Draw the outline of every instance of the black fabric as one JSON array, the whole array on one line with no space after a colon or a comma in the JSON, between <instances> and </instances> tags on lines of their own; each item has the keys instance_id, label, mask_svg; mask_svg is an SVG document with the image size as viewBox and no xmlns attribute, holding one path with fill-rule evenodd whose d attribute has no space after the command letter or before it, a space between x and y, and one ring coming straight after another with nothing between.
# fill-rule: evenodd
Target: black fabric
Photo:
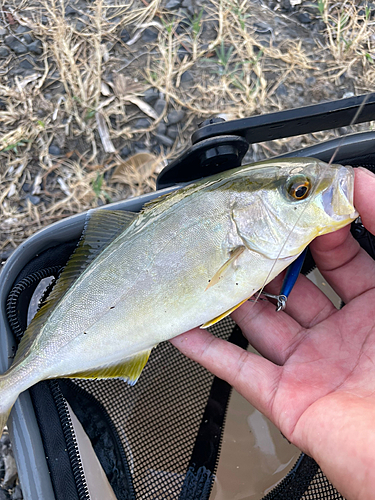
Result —
<instances>
[{"instance_id":1,"label":"black fabric","mask_svg":"<svg viewBox=\"0 0 375 500\"><path fill-rule=\"evenodd\" d=\"M29 389L34 408L45 452L45 456L51 476L51 480L56 499L80 500L77 484L73 472L71 461L69 455L67 442L63 432L61 420L51 390L49 381L42 381Z\"/></svg>"},{"instance_id":2,"label":"black fabric","mask_svg":"<svg viewBox=\"0 0 375 500\"><path fill-rule=\"evenodd\" d=\"M275 487L272 491L263 498L263 500L290 500L295 499L297 500L302 499L311 482L319 470L319 467L315 461L306 455L302 455L294 467L279 485ZM331 497L316 497L322 500L329 500Z\"/></svg>"},{"instance_id":3,"label":"black fabric","mask_svg":"<svg viewBox=\"0 0 375 500\"><path fill-rule=\"evenodd\" d=\"M208 499L211 489L219 457L221 440L224 427L226 412L232 388L228 383L217 377L215 377L212 384L208 400L203 415L191 456L187 473L181 491L179 500L188 500L199 499L204 500ZM228 340L228 341L246 349L248 343L238 326L235 326Z\"/></svg>"},{"instance_id":4,"label":"black fabric","mask_svg":"<svg viewBox=\"0 0 375 500\"><path fill-rule=\"evenodd\" d=\"M41 270L58 266L59 267L63 268L76 247L78 240L73 240L57 246L55 246L50 248L40 254L35 256L19 273L13 285L13 289L20 282L25 278ZM32 296L38 284L38 281L34 281L19 297L17 302L17 315L19 320L20 328L22 331L26 330L28 306Z\"/></svg>"},{"instance_id":5,"label":"black fabric","mask_svg":"<svg viewBox=\"0 0 375 500\"><path fill-rule=\"evenodd\" d=\"M135 494L131 478L131 474L121 442L110 418L103 406L91 395L69 380L59 380L59 385L65 398L66 398L83 427L91 442L95 452L111 485L118 500L131 500L135 499Z\"/></svg>"}]
</instances>

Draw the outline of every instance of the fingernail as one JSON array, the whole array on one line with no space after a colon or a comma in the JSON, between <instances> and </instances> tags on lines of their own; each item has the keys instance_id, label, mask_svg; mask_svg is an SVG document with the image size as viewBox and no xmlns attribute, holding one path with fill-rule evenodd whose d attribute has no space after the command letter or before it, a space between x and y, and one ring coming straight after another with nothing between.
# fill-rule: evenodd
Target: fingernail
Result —
<instances>
[{"instance_id":1,"label":"fingernail","mask_svg":"<svg viewBox=\"0 0 375 500\"><path fill-rule=\"evenodd\" d=\"M374 173L371 171L363 167L356 167L359 169L369 176L374 177L375 177L375 173Z\"/></svg>"}]
</instances>

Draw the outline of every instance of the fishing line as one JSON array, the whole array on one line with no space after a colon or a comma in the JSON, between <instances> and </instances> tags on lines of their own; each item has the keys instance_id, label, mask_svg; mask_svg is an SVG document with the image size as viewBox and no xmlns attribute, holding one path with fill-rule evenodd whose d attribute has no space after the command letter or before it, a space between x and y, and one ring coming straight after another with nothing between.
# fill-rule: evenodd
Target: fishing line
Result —
<instances>
[{"instance_id":1,"label":"fishing line","mask_svg":"<svg viewBox=\"0 0 375 500\"><path fill-rule=\"evenodd\" d=\"M359 107L349 125L349 126L353 126L356 122L368 100L373 94L367 94ZM344 140L346 136L342 136L339 142L339 143L331 157L330 162L329 160L328 165L331 165L334 159L342 145Z\"/></svg>"},{"instance_id":2,"label":"fishing line","mask_svg":"<svg viewBox=\"0 0 375 500\"><path fill-rule=\"evenodd\" d=\"M268 283L268 280L280 257L290 237L301 218L311 203L314 195L315 195L317 189L320 184L322 177L323 172L320 177L314 188L313 188L309 197L310 198L307 202L299 215L296 220L288 234L276 258L273 263L269 272L264 282L255 299L253 306L257 303L261 294L262 294L265 287ZM298 258L299 253L295 258Z\"/></svg>"},{"instance_id":3,"label":"fishing line","mask_svg":"<svg viewBox=\"0 0 375 500\"><path fill-rule=\"evenodd\" d=\"M318 187L327 168L323 168L318 180L318 181L313 189L305 206L299 215L296 221L289 232L275 260L272 265L270 270L262 286L258 292L254 301L253 306L258 302L260 296L263 292L265 287L268 283L268 280L280 257L290 237L298 223L311 203ZM357 110L354 116L349 125L349 126L353 126L356 122L368 100L373 94L367 94L364 98L361 104ZM333 161L341 147L344 141L346 136L342 136L340 140L327 165L328 167L331 166Z\"/></svg>"}]
</instances>

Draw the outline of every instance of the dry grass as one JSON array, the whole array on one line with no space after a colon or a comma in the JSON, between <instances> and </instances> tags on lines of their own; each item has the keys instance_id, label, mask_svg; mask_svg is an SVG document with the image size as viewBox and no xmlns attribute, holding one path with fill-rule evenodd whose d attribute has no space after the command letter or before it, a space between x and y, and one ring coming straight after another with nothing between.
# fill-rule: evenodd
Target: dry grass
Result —
<instances>
[{"instance_id":1,"label":"dry grass","mask_svg":"<svg viewBox=\"0 0 375 500\"><path fill-rule=\"evenodd\" d=\"M91 3L83 13L85 26L80 28L65 16L64 2L57 0L3 1L2 12L11 29L20 24L30 27L43 46L42 65L26 77L10 75L8 70L18 62L10 57L0 70L0 98L4 101L5 109L0 110L0 211L1 249L17 245L38 228L69 215L109 201L123 198L153 189L156 176L168 157L164 151L145 167L126 164L118 154L123 146L141 138L146 145L150 144L158 124L165 119L165 113L159 116L143 100L144 90L153 86L163 93L168 105L187 110L187 119L169 156L175 156L187 145L190 134L202 118L218 114L234 119L334 98L347 86L356 94L372 91L375 81L375 38L374 21L367 10L363 12L352 2L318 1L316 14L324 23L325 31L309 36L309 44L304 43L303 26L258 2L231 0L213 0L205 6L205 13L198 12L189 21L186 31L177 28L182 18L164 11L160 0L108 4L101 0ZM259 159L321 141L338 133L334 131L253 146L253 157ZM139 38L147 27L157 28L158 40L144 49ZM142 130L134 130L134 120L146 115L151 118L151 125ZM20 188L26 183L30 186L29 194L41 197L40 203L33 205ZM57 158L48 153L52 143L64 149L65 155ZM180 78L188 70L195 76L194 86L184 84ZM126 26L132 37L128 43L120 42L119 33ZM268 42L257 25L260 21L270 25ZM276 92L281 83L289 90L289 96L281 97ZM314 78L312 87L306 90L306 77ZM294 29L297 36L287 36ZM51 90L59 83L59 90ZM181 57L181 46L186 53Z\"/></svg>"}]
</instances>

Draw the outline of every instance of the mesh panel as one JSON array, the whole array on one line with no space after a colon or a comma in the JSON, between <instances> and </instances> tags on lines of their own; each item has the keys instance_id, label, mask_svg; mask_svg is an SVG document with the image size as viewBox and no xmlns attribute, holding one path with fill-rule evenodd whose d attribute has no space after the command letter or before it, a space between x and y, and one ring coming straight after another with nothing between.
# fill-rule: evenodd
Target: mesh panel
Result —
<instances>
[{"instance_id":1,"label":"mesh panel","mask_svg":"<svg viewBox=\"0 0 375 500\"><path fill-rule=\"evenodd\" d=\"M76 380L75 383L96 397L105 407L117 430L127 457L137 498L148 499L162 498L166 500L177 498L183 484L199 428L209 395L214 376L204 368L184 356L167 341L155 348L137 384L132 388L121 380L100 380L94 381ZM228 339L233 330L234 322L229 317L209 330L220 338Z\"/></svg>"},{"instance_id":2,"label":"mesh panel","mask_svg":"<svg viewBox=\"0 0 375 500\"><path fill-rule=\"evenodd\" d=\"M336 490L323 473L319 468L318 472L315 476L311 482L308 489L301 498L301 500L344 500L340 493Z\"/></svg>"}]
</instances>

